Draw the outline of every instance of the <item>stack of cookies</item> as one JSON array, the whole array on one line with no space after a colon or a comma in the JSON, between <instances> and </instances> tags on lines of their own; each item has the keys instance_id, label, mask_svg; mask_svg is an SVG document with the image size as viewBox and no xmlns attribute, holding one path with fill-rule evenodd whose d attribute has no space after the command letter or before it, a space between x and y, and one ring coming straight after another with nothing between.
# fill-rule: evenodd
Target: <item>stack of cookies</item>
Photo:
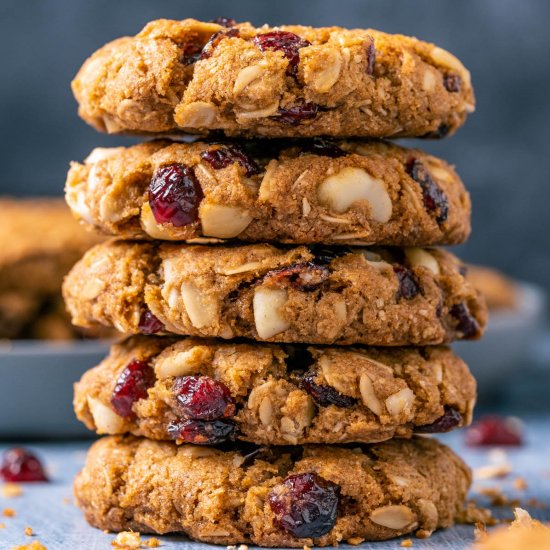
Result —
<instances>
[{"instance_id":1,"label":"stack of cookies","mask_svg":"<svg viewBox=\"0 0 550 550\"><path fill-rule=\"evenodd\" d=\"M64 296L76 326L110 326L132 336L114 346L109 356L76 384L76 415L91 429L108 436L95 443L75 484L77 501L92 526L117 531L129 529L153 533L184 532L196 540L224 544L252 542L264 546L323 546L391 538L412 532L425 537L437 528L450 526L461 513L470 481L469 469L448 448L433 439L414 435L442 432L470 423L476 395L475 383L466 366L444 343L479 337L486 322L485 304L465 278L464 265L449 252L429 246L463 243L470 231L470 198L451 165L419 151L365 138L443 137L459 127L475 104L468 71L453 55L431 44L375 31L292 26L256 28L224 18L207 24L193 20L151 22L138 36L122 38L103 47L87 61L72 84L82 117L100 131L148 134L156 139L127 148L95 149L84 163L71 166L66 189L67 200L76 217L118 238L92 248L65 279ZM168 141L186 133L206 136L195 142Z\"/></svg>"}]
</instances>

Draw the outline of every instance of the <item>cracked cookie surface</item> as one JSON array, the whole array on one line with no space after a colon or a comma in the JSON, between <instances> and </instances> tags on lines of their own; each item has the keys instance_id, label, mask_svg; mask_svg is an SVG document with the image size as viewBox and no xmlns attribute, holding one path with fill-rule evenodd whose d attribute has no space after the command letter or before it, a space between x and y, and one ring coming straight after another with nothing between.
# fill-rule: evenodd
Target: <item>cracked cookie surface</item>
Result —
<instances>
[{"instance_id":1,"label":"cracked cookie surface","mask_svg":"<svg viewBox=\"0 0 550 550\"><path fill-rule=\"evenodd\" d=\"M317 139L313 141L280 141L172 143L168 141L147 142L127 148L95 149L83 163L72 163L66 185L66 199L76 217L108 234L129 238L144 238L166 240L187 240L199 238L237 238L244 241L272 241L292 243L360 244L379 244L401 246L458 244L465 241L470 231L470 201L467 191L453 168L443 161L415 149L407 149L385 142L331 141ZM162 201L170 203L169 215L158 204Z\"/></svg>"},{"instance_id":2,"label":"cracked cookie surface","mask_svg":"<svg viewBox=\"0 0 550 550\"><path fill-rule=\"evenodd\" d=\"M113 326L123 333L165 333L224 338L246 337L259 341L382 345L386 346L439 344L462 338L478 338L486 325L487 312L482 296L463 278L461 263L452 254L440 249L342 248L277 247L265 244L222 246L188 245L113 240L92 248L64 280L64 298L76 326Z\"/></svg>"},{"instance_id":3,"label":"cracked cookie surface","mask_svg":"<svg viewBox=\"0 0 550 550\"><path fill-rule=\"evenodd\" d=\"M225 26L186 19L181 21L159 20L151 22L137 36L120 38L99 49L83 65L72 84L81 117L97 129L113 133L128 132L164 134L182 132L197 134L220 131L228 136L301 137L327 136L386 137L442 137L455 131L473 110L475 102L469 72L456 57L439 47L410 37L386 34L375 30L289 26L256 28L247 23Z\"/></svg>"}]
</instances>

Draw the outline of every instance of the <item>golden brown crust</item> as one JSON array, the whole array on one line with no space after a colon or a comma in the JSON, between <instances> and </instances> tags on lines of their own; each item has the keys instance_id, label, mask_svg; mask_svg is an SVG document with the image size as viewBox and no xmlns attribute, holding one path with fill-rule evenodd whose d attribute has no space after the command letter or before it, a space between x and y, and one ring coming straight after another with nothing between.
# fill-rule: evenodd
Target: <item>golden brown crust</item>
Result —
<instances>
[{"instance_id":1,"label":"golden brown crust","mask_svg":"<svg viewBox=\"0 0 550 550\"><path fill-rule=\"evenodd\" d=\"M271 547L330 546L349 539L380 540L391 538L420 529L427 535L437 528L450 526L461 510L471 479L470 470L450 449L430 439L396 440L358 449L315 446L294 448L294 457L285 452L269 457L269 452L246 461L240 452L190 446L181 446L132 437L113 436L101 439L92 446L84 468L75 481L76 502L92 525L113 531L131 529L142 532L157 533L183 532L197 540L219 544L251 543ZM341 487L335 526L320 539L296 538L278 527L267 499L273 488L289 474L313 472ZM396 528L384 527L389 518Z\"/></svg>"},{"instance_id":2,"label":"golden brown crust","mask_svg":"<svg viewBox=\"0 0 550 550\"><path fill-rule=\"evenodd\" d=\"M218 246L181 245L115 241L96 246L87 253L66 278L64 285L64 296L74 323L80 326L112 325L124 333L138 333L140 320L147 308L163 323L168 333L229 338L241 336L263 341L381 345L427 345L443 343L458 338L475 338L480 336L486 323L486 307L480 295L463 277L459 261L447 251L435 249L342 249L337 257L338 249L313 251L306 247L278 248L270 245Z\"/></svg>"},{"instance_id":3,"label":"golden brown crust","mask_svg":"<svg viewBox=\"0 0 550 550\"><path fill-rule=\"evenodd\" d=\"M237 413L230 419L236 423L237 438L257 444L276 445L315 443L329 444L357 442L372 443L395 437L411 437L416 428L437 422L450 407L461 415L457 427L469 424L475 398L475 382L466 365L447 348L438 347L416 348L303 348L298 352L292 347L263 344L226 343L190 338L178 340L155 337L136 336L114 345L109 356L98 366L88 371L76 385L74 405L77 417L93 430L103 432L95 418L97 401L110 408L114 388L121 374L132 361L146 362L155 371L155 380L146 397L137 401L133 407L134 415L118 426L116 433L126 433L161 440L172 439L167 426L184 418L178 403L173 381L180 376L207 376L223 383L236 401ZM334 398L331 403L314 398L302 381L305 374L314 375L314 383L349 399L343 403Z\"/></svg>"},{"instance_id":4,"label":"golden brown crust","mask_svg":"<svg viewBox=\"0 0 550 550\"><path fill-rule=\"evenodd\" d=\"M228 136L307 137L323 135L332 136L390 137L434 135L438 137L454 132L474 109L474 99L469 73L453 55L431 44L401 35L390 35L374 30L290 26L254 28L247 22L226 30L217 24L187 19L181 21L159 20L149 23L138 35L115 40L97 51L85 62L72 84L82 118L99 130L111 132L166 133L184 132L198 134L220 129ZM291 32L312 43L298 50L299 60L294 76L290 60L280 51L269 49L262 51L253 41L254 37L274 30ZM315 106L313 115L301 124L290 124L281 117L281 109L291 109L304 102ZM200 49L218 30L224 33L208 57L193 63L189 55L194 47Z\"/></svg>"},{"instance_id":5,"label":"golden brown crust","mask_svg":"<svg viewBox=\"0 0 550 550\"><path fill-rule=\"evenodd\" d=\"M152 238L164 240L186 240L203 237L236 238L245 241L265 241L338 244L355 243L401 246L454 244L463 243L470 233L470 203L468 194L456 172L445 162L414 149L406 149L384 142L335 142L337 158L311 153L311 143L284 142L276 145L272 142L232 143L231 147L240 146L258 167L258 174L247 174L247 169L236 161L216 170L203 156L215 150L229 151L223 144L202 142L184 143L156 141L125 148L95 149L83 164L73 163L69 172L66 185L67 202L77 217L109 234L129 238ZM204 194L196 222L180 227L167 223L157 224L149 205L148 192L152 177L160 167L181 163L192 168ZM415 161L422 164L436 187L443 193L446 210L442 220L425 203L422 185L411 176L410 164ZM338 177L338 200L345 193L362 199L350 201L343 209L335 205L323 194L327 181Z\"/></svg>"}]
</instances>

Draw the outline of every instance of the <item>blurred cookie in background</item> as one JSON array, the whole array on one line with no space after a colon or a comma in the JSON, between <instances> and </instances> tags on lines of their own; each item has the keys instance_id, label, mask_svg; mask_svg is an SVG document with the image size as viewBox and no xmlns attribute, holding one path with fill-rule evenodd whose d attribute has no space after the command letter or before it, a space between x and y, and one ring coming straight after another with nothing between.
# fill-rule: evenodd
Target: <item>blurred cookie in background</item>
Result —
<instances>
[{"instance_id":1,"label":"blurred cookie in background","mask_svg":"<svg viewBox=\"0 0 550 550\"><path fill-rule=\"evenodd\" d=\"M507 276L495 269L484 266L474 265L468 265L467 279L485 296L487 304L490 310L494 311L503 310L517 310L519 303L519 291L517 283Z\"/></svg>"}]
</instances>

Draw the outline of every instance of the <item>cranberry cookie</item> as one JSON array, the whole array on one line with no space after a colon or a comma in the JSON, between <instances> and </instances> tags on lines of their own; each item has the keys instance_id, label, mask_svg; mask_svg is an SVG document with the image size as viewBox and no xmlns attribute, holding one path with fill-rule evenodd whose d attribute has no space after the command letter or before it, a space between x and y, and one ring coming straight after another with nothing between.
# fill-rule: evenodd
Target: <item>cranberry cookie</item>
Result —
<instances>
[{"instance_id":1,"label":"cranberry cookie","mask_svg":"<svg viewBox=\"0 0 550 550\"><path fill-rule=\"evenodd\" d=\"M97 367L87 372L75 386L75 410L77 417L91 429L102 433L117 434L126 432L159 440L173 439L186 443L217 444L229 439L237 438L259 444L276 445L319 443L377 442L395 437L411 437L413 433L438 433L469 424L476 395L476 384L465 364L446 347L411 348L324 348L220 342L191 338L175 340L166 338L137 336L113 346L110 355Z\"/></svg>"},{"instance_id":2,"label":"cranberry cookie","mask_svg":"<svg viewBox=\"0 0 550 550\"><path fill-rule=\"evenodd\" d=\"M205 237L251 241L342 244L347 243L378 244L401 246L457 244L465 241L470 231L470 199L461 181L450 165L418 150L406 149L383 142L334 142L318 139L313 141L291 142L285 141L172 143L168 141L149 142L127 148L95 149L83 164L72 163L66 186L67 202L76 216L110 234L124 237L169 240L186 240Z\"/></svg>"},{"instance_id":3,"label":"cranberry cookie","mask_svg":"<svg viewBox=\"0 0 550 550\"><path fill-rule=\"evenodd\" d=\"M303 137L328 136L385 137L444 136L455 131L474 109L474 97L469 73L458 59L445 50L414 38L371 30L290 26L254 28L250 23L237 24L229 20L207 23L187 19L182 21L160 20L150 22L137 36L118 39L101 48L85 62L72 84L81 117L97 129L111 133L129 132L165 134L181 132L197 134L219 131L228 136Z\"/></svg>"},{"instance_id":4,"label":"cranberry cookie","mask_svg":"<svg viewBox=\"0 0 550 550\"><path fill-rule=\"evenodd\" d=\"M265 244L222 246L191 245L113 240L99 245L90 250L68 275L64 284L64 296L75 325L86 327L101 325L112 326L125 333L165 333L226 338L245 337L263 341L284 342L361 344L386 346L440 344L455 339L480 337L486 322L486 306L481 296L461 274L462 266L452 254L440 249L424 249L285 247Z\"/></svg>"},{"instance_id":5,"label":"cranberry cookie","mask_svg":"<svg viewBox=\"0 0 550 550\"><path fill-rule=\"evenodd\" d=\"M111 531L132 530L151 533L183 532L196 540L224 545L251 542L261 546L276 547L331 546L346 541L356 544L364 540L383 540L414 532L424 537L438 528L451 526L462 510L471 479L469 468L448 448L432 439L394 440L374 445L351 448L332 446L310 446L287 448L238 447L227 450L154 441L130 436L109 436L92 445L85 467L75 480L75 493L77 504L93 526Z\"/></svg>"}]
</instances>

